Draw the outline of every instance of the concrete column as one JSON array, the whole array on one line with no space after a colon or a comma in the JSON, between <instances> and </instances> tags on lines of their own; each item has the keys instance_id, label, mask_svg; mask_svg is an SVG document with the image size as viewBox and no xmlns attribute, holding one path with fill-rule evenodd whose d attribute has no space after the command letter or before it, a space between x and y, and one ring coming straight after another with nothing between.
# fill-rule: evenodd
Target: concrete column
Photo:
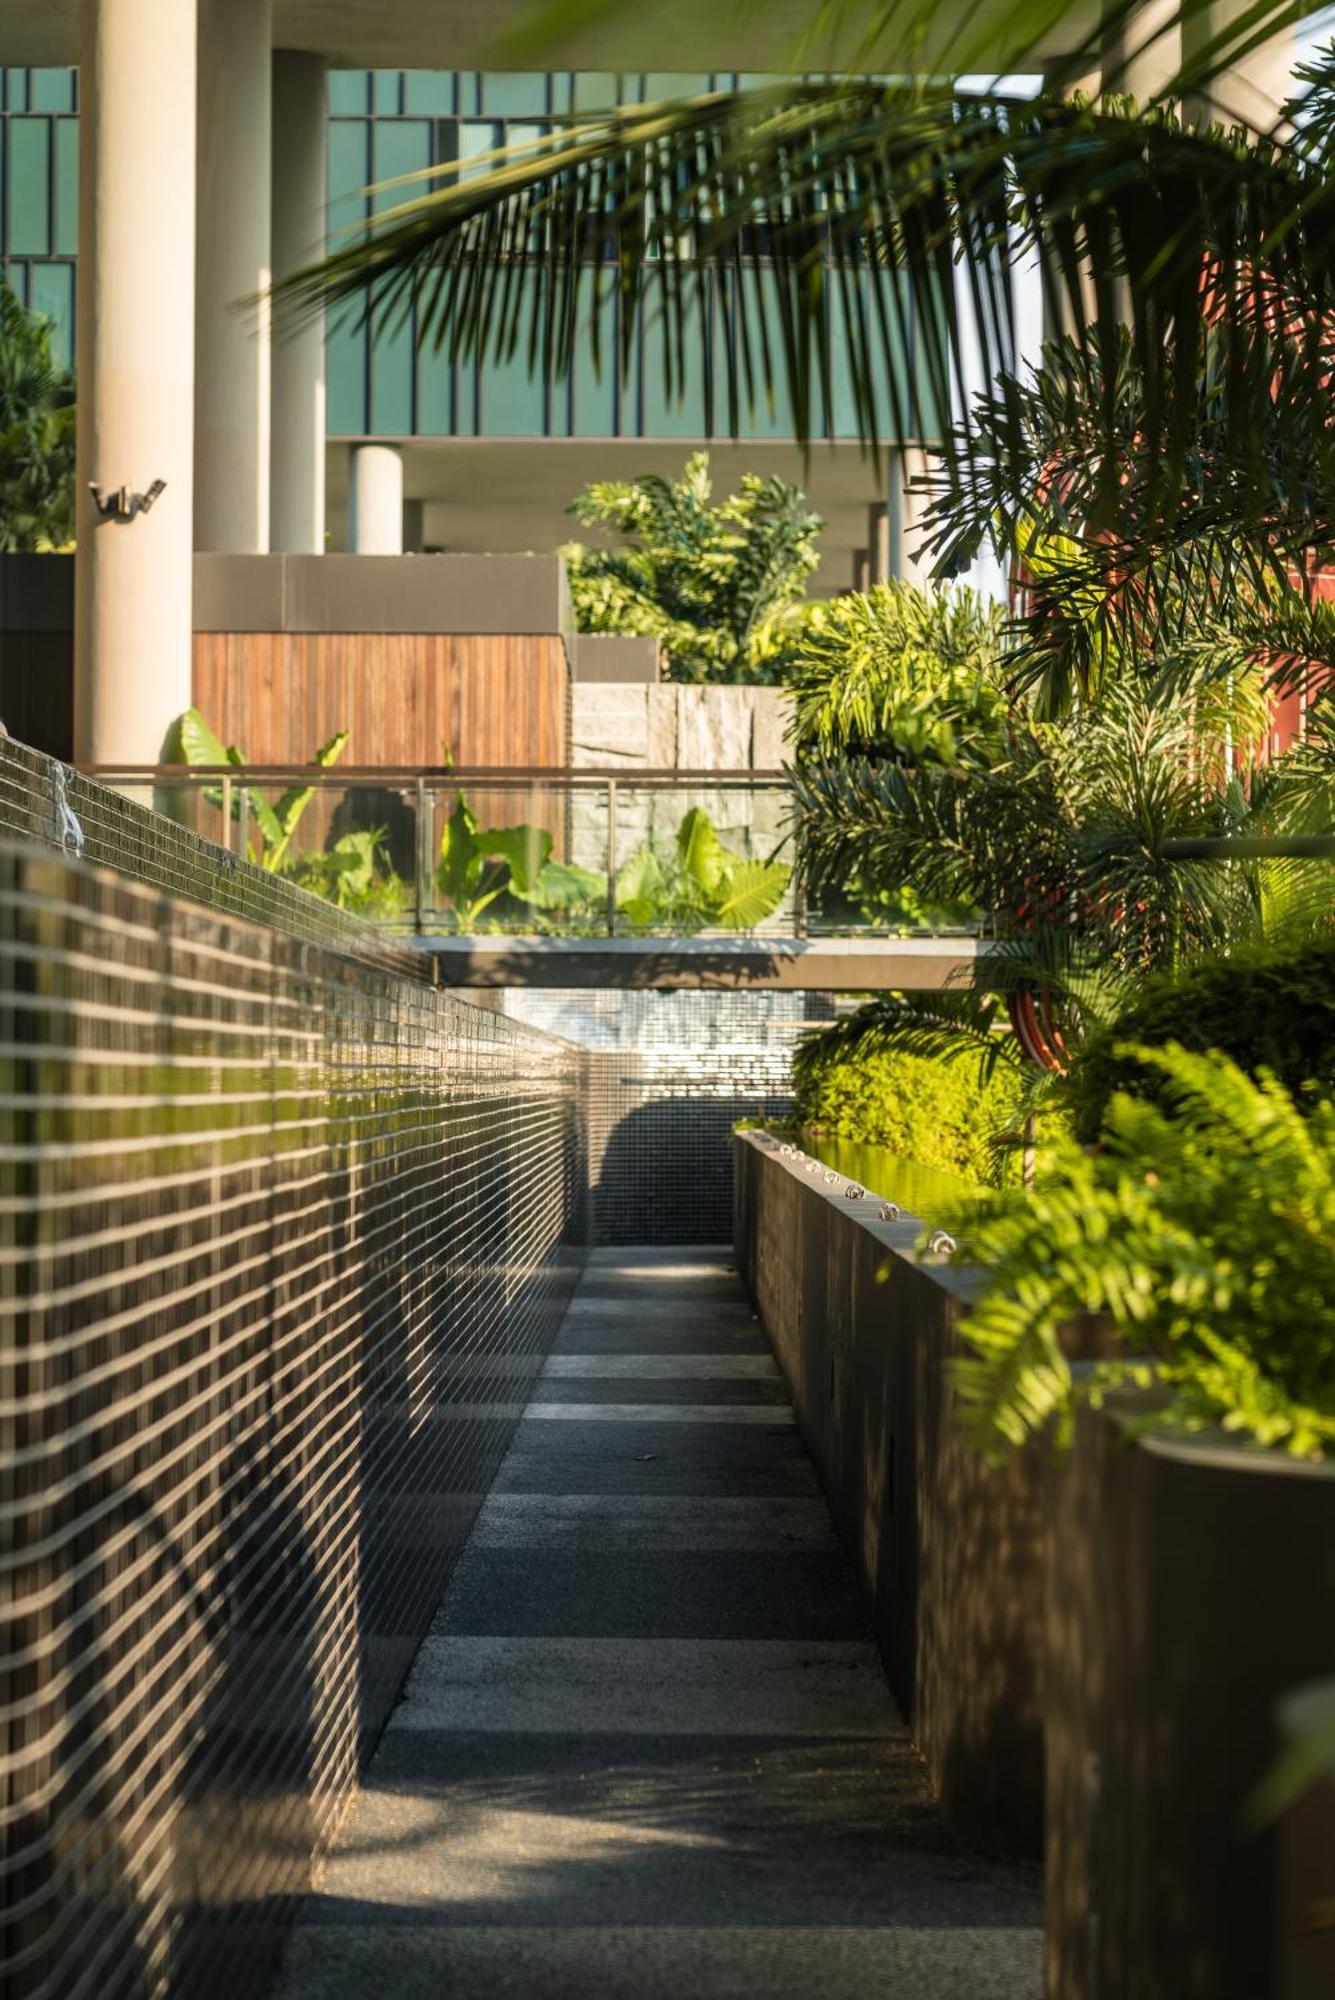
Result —
<instances>
[{"instance_id":1,"label":"concrete column","mask_svg":"<svg viewBox=\"0 0 1335 2000\"><path fill-rule=\"evenodd\" d=\"M276 551L323 552L325 541L326 394L324 321L322 315L285 323L281 316L273 337L270 546ZM326 63L320 56L280 49L273 55L272 246L275 282L312 262L324 249L327 199L326 146Z\"/></svg>"},{"instance_id":2,"label":"concrete column","mask_svg":"<svg viewBox=\"0 0 1335 2000\"><path fill-rule=\"evenodd\" d=\"M886 582L891 573L889 566L889 520L887 502L881 501L869 504L868 513L868 571L870 585Z\"/></svg>"},{"instance_id":3,"label":"concrete column","mask_svg":"<svg viewBox=\"0 0 1335 2000\"><path fill-rule=\"evenodd\" d=\"M206 551L263 552L269 545L270 338L267 305L251 303L271 282L271 0L199 0L199 125L196 395L195 404L196 483L195 546Z\"/></svg>"},{"instance_id":4,"label":"concrete column","mask_svg":"<svg viewBox=\"0 0 1335 2000\"><path fill-rule=\"evenodd\" d=\"M354 553L376 555L397 555L403 553L403 470L401 454L396 447L380 444L366 444L352 448L350 546Z\"/></svg>"},{"instance_id":5,"label":"concrete column","mask_svg":"<svg viewBox=\"0 0 1335 2000\"><path fill-rule=\"evenodd\" d=\"M1181 64L1181 30L1177 23L1179 0L1143 0L1104 36L1102 69L1104 87L1117 95L1133 97L1141 106L1147 104L1165 90L1177 74Z\"/></svg>"},{"instance_id":6,"label":"concrete column","mask_svg":"<svg viewBox=\"0 0 1335 2000\"><path fill-rule=\"evenodd\" d=\"M928 503L928 495L911 489L909 482L923 475L927 465L927 454L920 448L914 447L902 452L890 453L888 462L885 537L886 574L923 588L930 588L930 559L921 547L923 520Z\"/></svg>"},{"instance_id":7,"label":"concrete column","mask_svg":"<svg viewBox=\"0 0 1335 2000\"><path fill-rule=\"evenodd\" d=\"M194 7L177 0L82 0L79 49L81 114L79 218L75 755L82 761L156 763L170 724L190 704L193 448L196 117L196 24ZM149 511L123 520L102 515L88 486L145 494L160 479L166 486Z\"/></svg>"},{"instance_id":8,"label":"concrete column","mask_svg":"<svg viewBox=\"0 0 1335 2000\"><path fill-rule=\"evenodd\" d=\"M1202 98L1191 101L1187 110L1198 122L1242 125L1256 133L1269 133L1279 125L1279 113L1290 95L1295 54L1295 33L1288 25L1227 65ZM1184 60L1189 61L1206 49L1243 11L1242 0L1215 0L1183 21L1182 34Z\"/></svg>"}]
</instances>

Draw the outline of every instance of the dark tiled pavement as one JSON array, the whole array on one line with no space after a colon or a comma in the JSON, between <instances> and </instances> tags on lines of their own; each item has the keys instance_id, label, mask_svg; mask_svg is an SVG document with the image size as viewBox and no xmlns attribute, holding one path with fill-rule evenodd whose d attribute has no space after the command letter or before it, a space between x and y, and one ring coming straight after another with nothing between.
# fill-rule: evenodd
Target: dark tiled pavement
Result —
<instances>
[{"instance_id":1,"label":"dark tiled pavement","mask_svg":"<svg viewBox=\"0 0 1335 2000\"><path fill-rule=\"evenodd\" d=\"M836 1540L777 1374L723 1251L597 1252L345 1830L289 1944L281 2000L660 2000L755 2000L1038 2000L1040 1915L1035 1877L961 1853L941 1827L879 1666L848 1558Z\"/></svg>"}]
</instances>

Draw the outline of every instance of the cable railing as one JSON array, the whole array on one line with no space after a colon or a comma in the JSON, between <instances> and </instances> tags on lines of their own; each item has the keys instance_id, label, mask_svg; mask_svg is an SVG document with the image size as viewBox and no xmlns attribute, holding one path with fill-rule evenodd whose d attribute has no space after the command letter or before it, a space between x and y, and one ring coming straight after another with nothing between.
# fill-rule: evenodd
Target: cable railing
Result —
<instances>
[{"instance_id":1,"label":"cable railing","mask_svg":"<svg viewBox=\"0 0 1335 2000\"><path fill-rule=\"evenodd\" d=\"M85 765L84 774L135 796L208 839L394 931L430 935L532 935L562 937L925 935L975 934L969 923L924 921L916 906L850 894L809 897L796 867L796 806L783 771L648 770L629 766L560 770L535 767L193 766Z\"/></svg>"}]
</instances>

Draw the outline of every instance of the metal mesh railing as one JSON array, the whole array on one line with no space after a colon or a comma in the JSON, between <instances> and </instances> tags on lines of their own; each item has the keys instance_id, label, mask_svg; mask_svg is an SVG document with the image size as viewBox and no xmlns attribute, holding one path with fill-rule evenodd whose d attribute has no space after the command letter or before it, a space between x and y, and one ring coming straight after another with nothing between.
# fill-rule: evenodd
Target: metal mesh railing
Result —
<instances>
[{"instance_id":1,"label":"metal mesh railing","mask_svg":"<svg viewBox=\"0 0 1335 2000\"><path fill-rule=\"evenodd\" d=\"M69 795L91 854L126 861L142 881L12 843L0 845L0 1162L0 1988L15 2000L130 2000L252 1991L399 1685L564 1306L580 1254L585 1176L578 1110L582 1056L565 1044L430 988L411 952L253 869L222 864L196 836L78 784ZM51 839L52 767L7 745L0 749L0 824Z\"/></svg>"}]
</instances>

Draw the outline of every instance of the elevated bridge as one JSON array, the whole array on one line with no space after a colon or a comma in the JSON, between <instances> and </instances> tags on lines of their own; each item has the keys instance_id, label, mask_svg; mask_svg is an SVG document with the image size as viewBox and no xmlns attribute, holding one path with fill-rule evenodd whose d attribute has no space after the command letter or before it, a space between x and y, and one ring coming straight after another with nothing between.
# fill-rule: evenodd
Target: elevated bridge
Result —
<instances>
[{"instance_id":1,"label":"elevated bridge","mask_svg":"<svg viewBox=\"0 0 1335 2000\"><path fill-rule=\"evenodd\" d=\"M946 986L976 985L990 945L973 937L810 937L749 935L670 938L591 938L425 934L412 941L435 962L439 985L460 988L523 988L633 990L765 990L851 992L939 989Z\"/></svg>"}]
</instances>

